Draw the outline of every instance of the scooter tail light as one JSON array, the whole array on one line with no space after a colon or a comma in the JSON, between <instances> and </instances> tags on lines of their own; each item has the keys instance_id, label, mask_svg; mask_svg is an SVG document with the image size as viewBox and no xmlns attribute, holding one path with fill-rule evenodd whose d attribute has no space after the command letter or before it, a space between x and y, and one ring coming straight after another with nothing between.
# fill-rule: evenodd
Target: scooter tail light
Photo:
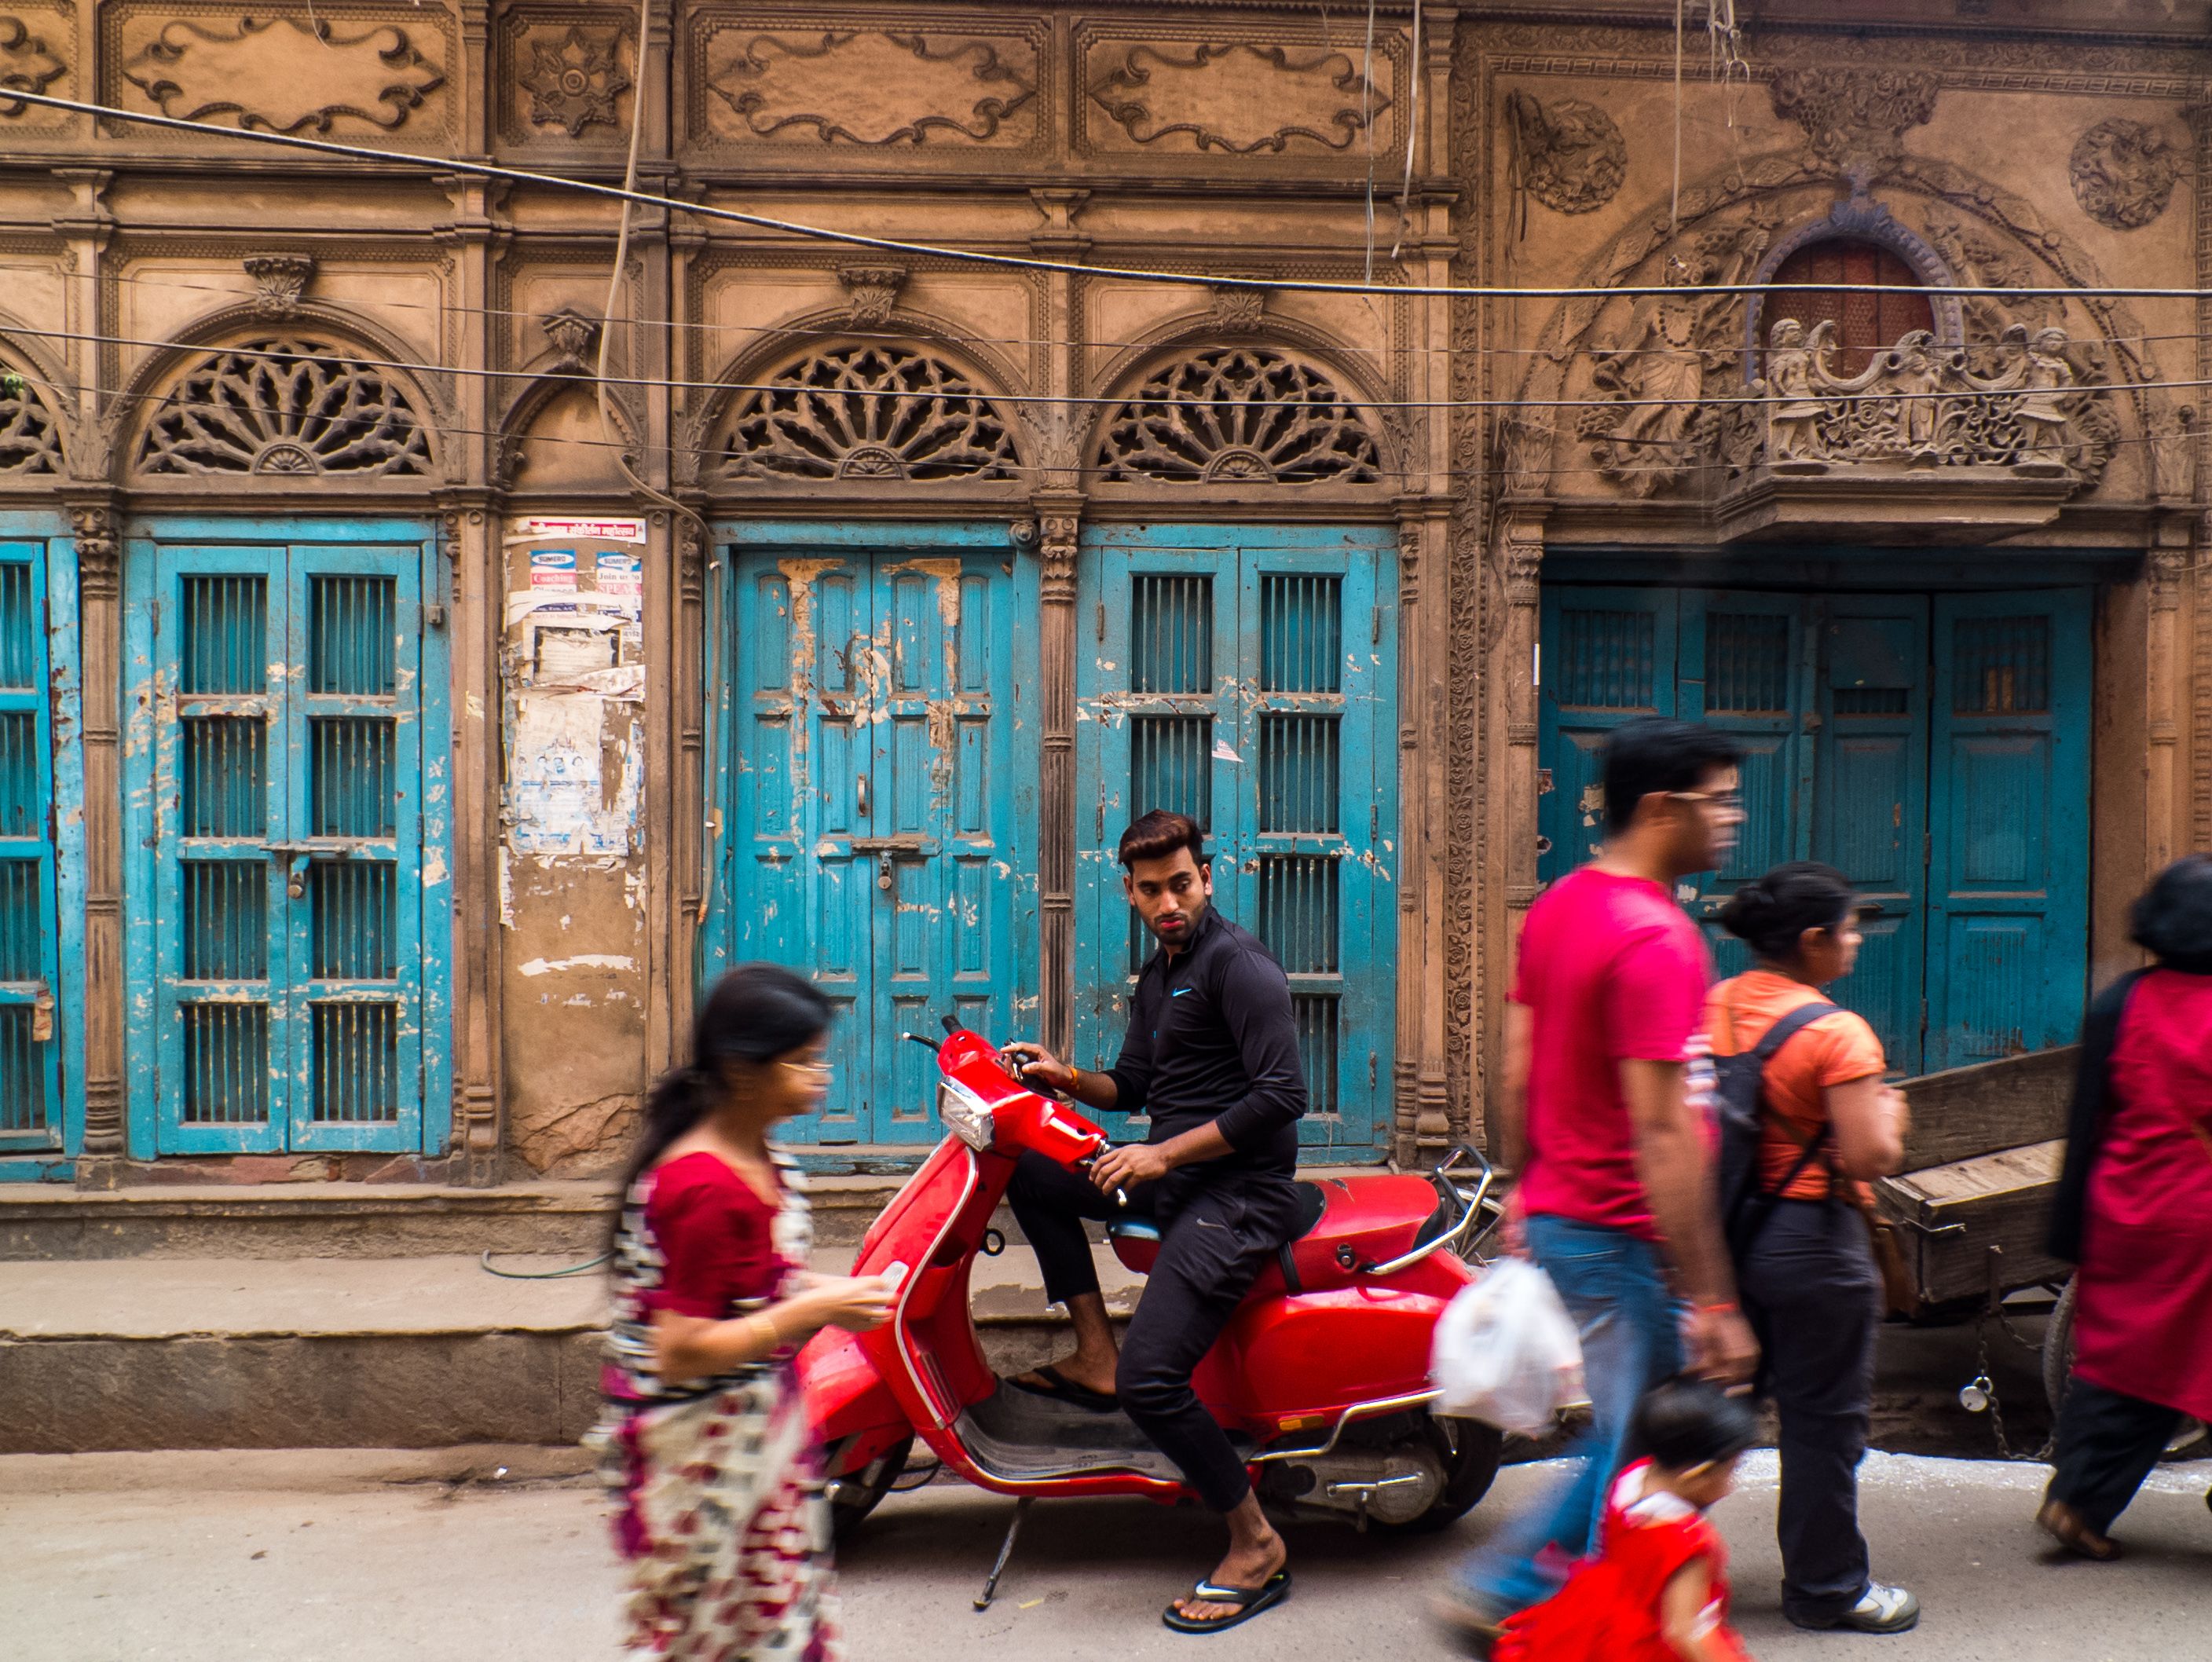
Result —
<instances>
[{"instance_id":1,"label":"scooter tail light","mask_svg":"<svg viewBox=\"0 0 2212 1662\"><path fill-rule=\"evenodd\" d=\"M978 1095L955 1078L945 1077L939 1080L937 1107L942 1121L962 1142L978 1152L991 1150L996 1137L993 1108Z\"/></svg>"}]
</instances>

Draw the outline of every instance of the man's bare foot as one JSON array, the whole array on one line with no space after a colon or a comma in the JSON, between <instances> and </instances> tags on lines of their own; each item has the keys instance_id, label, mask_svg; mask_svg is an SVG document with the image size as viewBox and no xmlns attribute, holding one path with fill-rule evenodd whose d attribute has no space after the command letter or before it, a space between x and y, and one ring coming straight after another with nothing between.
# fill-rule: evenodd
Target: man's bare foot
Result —
<instances>
[{"instance_id":1,"label":"man's bare foot","mask_svg":"<svg viewBox=\"0 0 2212 1662\"><path fill-rule=\"evenodd\" d=\"M1206 1580L1215 1586L1257 1591L1285 1567L1288 1550L1279 1533L1260 1515L1257 1497L1248 1495L1239 1512L1249 1507L1252 1514L1249 1522L1232 1513L1232 1542L1229 1550ZM1192 1593L1175 1600L1175 1608L1187 1619L1201 1622L1225 1620L1239 1613L1238 1605L1201 1598Z\"/></svg>"}]
</instances>

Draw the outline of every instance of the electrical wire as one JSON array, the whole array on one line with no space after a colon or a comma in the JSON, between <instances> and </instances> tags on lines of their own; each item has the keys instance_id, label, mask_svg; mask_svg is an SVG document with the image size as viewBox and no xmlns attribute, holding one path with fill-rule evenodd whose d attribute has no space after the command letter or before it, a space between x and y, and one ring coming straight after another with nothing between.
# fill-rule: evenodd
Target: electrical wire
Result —
<instances>
[{"instance_id":1,"label":"electrical wire","mask_svg":"<svg viewBox=\"0 0 2212 1662\"><path fill-rule=\"evenodd\" d=\"M892 238L822 226L505 165L419 152L406 152L246 128L231 128L9 88L6 100L226 141L240 140L321 155L540 185L746 226L807 240L836 243L891 252L1043 273L1188 286L1212 283L1286 292L1468 299L1632 298L1656 295L1721 295L1866 289L1922 295L2212 300L2212 287L2102 285L1991 285L1967 290L1948 284L1863 284L1756 282L1504 287L1491 285L1379 284L1330 280L1170 272L1152 268L1108 265Z\"/></svg>"},{"instance_id":2,"label":"electrical wire","mask_svg":"<svg viewBox=\"0 0 2212 1662\"><path fill-rule=\"evenodd\" d=\"M604 1253L588 1260L552 1271L535 1272L514 1271L496 1267L491 1261L495 1253L490 1249L485 1249L480 1256L479 1267L489 1273L502 1278L517 1279L544 1279L563 1278L585 1273L609 1262L612 1254Z\"/></svg>"}]
</instances>

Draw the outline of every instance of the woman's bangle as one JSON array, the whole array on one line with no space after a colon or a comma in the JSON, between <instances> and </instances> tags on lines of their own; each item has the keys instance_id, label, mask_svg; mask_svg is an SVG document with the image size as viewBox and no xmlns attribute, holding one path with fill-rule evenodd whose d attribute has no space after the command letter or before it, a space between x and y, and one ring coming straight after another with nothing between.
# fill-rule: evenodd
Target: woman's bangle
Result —
<instances>
[{"instance_id":1,"label":"woman's bangle","mask_svg":"<svg viewBox=\"0 0 2212 1662\"><path fill-rule=\"evenodd\" d=\"M1079 1067L1071 1064L1071 1080L1068 1090L1069 1096L1080 1100L1080 1086L1084 1071Z\"/></svg>"}]
</instances>

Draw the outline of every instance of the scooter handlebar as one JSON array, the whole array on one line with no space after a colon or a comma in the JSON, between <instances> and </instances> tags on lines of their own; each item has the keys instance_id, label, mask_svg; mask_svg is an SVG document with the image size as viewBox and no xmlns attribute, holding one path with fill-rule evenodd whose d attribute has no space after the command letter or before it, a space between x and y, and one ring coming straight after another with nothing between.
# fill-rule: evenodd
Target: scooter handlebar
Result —
<instances>
[{"instance_id":1,"label":"scooter handlebar","mask_svg":"<svg viewBox=\"0 0 2212 1662\"><path fill-rule=\"evenodd\" d=\"M1071 1168L1103 1151L1109 1142L1104 1131L1078 1112L1012 1080L1000 1060L1000 1048L971 1030L955 1028L937 1049L940 1071L992 1107L994 1148L1003 1155L1036 1151Z\"/></svg>"}]
</instances>

